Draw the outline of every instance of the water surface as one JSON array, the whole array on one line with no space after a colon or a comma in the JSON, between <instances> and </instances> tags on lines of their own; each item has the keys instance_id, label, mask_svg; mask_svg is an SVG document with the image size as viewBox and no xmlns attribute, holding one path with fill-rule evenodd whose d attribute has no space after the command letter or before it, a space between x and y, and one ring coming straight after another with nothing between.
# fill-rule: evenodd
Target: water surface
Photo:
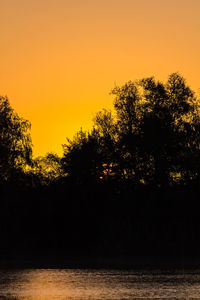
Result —
<instances>
[{"instance_id":1,"label":"water surface","mask_svg":"<svg viewBox=\"0 0 200 300\"><path fill-rule=\"evenodd\" d=\"M0 299L33 300L76 300L111 300L134 299L200 299L200 271L174 272L164 272L158 271L150 272L146 271L106 270L87 270L49 269L27 269L23 270L0 270Z\"/></svg>"}]
</instances>

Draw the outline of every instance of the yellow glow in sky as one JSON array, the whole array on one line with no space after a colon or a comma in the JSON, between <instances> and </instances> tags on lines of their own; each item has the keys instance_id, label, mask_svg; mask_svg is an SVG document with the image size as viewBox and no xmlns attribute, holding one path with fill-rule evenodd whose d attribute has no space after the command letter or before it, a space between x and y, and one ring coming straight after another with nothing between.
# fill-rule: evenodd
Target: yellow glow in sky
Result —
<instances>
[{"instance_id":1,"label":"yellow glow in sky","mask_svg":"<svg viewBox=\"0 0 200 300\"><path fill-rule=\"evenodd\" d=\"M30 121L32 125L32 135L34 156L43 155L47 152L52 152L62 153L62 144L66 142L66 137L72 137L81 126L85 129L90 128L93 115L102 108L111 108L113 100L109 93L115 84L121 85L126 81L154 75L157 79L165 80L170 73L177 71L186 78L190 86L197 91L200 86L199 78L200 62L200 0L27 0L0 0L0 9L1 13L0 24L0 95L7 95L13 108L22 116Z\"/></svg>"}]
</instances>

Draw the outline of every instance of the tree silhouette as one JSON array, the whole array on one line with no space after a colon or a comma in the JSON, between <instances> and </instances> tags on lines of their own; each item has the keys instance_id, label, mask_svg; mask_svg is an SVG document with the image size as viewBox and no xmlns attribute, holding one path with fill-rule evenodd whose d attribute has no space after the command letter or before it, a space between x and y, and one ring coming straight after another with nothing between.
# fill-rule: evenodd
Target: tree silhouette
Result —
<instances>
[{"instance_id":1,"label":"tree silhouette","mask_svg":"<svg viewBox=\"0 0 200 300\"><path fill-rule=\"evenodd\" d=\"M139 174L139 164L138 149L141 145L139 144L140 128L140 105L141 99L138 87L136 83L129 81L121 87L116 87L112 90L111 94L115 96L114 104L114 108L116 112L116 118L117 140L117 149L118 171L121 177L133 181L138 184L141 178Z\"/></svg>"},{"instance_id":2,"label":"tree silhouette","mask_svg":"<svg viewBox=\"0 0 200 300\"><path fill-rule=\"evenodd\" d=\"M115 96L114 106L117 114L118 138L118 146L121 151L121 162L118 163L123 167L123 172L128 178L132 177L136 184L140 182L157 186L167 186L174 181L175 176L179 175L182 180L187 177L191 179L197 175L197 169L192 169L194 157L196 162L199 155L199 128L200 122L196 96L193 92L186 84L184 78L177 73L170 74L167 84L156 82L154 78L147 78L134 82L129 82L121 87L116 87L112 92Z\"/></svg>"},{"instance_id":3,"label":"tree silhouette","mask_svg":"<svg viewBox=\"0 0 200 300\"><path fill-rule=\"evenodd\" d=\"M62 171L61 158L56 154L52 153L48 153L44 156L40 156L34 159L33 162L33 168L30 170L39 177L41 182L43 182L43 184L47 185L52 182L62 177L63 173Z\"/></svg>"},{"instance_id":4,"label":"tree silhouette","mask_svg":"<svg viewBox=\"0 0 200 300\"><path fill-rule=\"evenodd\" d=\"M67 144L63 145L64 153L62 160L61 159L64 172L66 174L71 178L73 182L77 184L81 184L95 180L99 180L102 175L103 166L102 157L100 152L99 141L100 138L98 132L94 129L90 132L83 132L82 128L75 136L73 140L67 139Z\"/></svg>"},{"instance_id":5,"label":"tree silhouette","mask_svg":"<svg viewBox=\"0 0 200 300\"><path fill-rule=\"evenodd\" d=\"M142 84L144 88L149 105L145 111L146 113L143 119L143 131L145 136L144 141L145 146L152 155L153 153L155 180L159 185L168 185L170 182L173 183L173 176L179 175L183 181L186 180L186 174L188 170L187 162L190 161L192 167L192 162L191 160L195 153L199 152L199 131L197 128L199 123L198 118L199 111L195 106L196 99L194 94L190 88L186 84L184 79L179 74L175 73L170 75L166 85L153 82L153 88L148 81L143 81ZM195 175L192 169L191 170L193 173L192 177ZM149 144L152 146L148 149Z\"/></svg>"},{"instance_id":6,"label":"tree silhouette","mask_svg":"<svg viewBox=\"0 0 200 300\"><path fill-rule=\"evenodd\" d=\"M23 170L27 164L31 164L32 154L32 146L30 133L30 129L31 125L28 121L21 118L18 115L13 109L10 104L8 98L1 96L0 99L0 176L1 180L8 180L14 177L15 173Z\"/></svg>"}]
</instances>

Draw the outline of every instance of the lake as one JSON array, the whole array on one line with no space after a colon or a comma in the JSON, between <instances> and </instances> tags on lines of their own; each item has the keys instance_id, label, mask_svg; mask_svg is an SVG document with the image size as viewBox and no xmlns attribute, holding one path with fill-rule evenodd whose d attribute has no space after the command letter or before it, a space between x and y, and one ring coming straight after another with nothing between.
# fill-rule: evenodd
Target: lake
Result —
<instances>
[{"instance_id":1,"label":"lake","mask_svg":"<svg viewBox=\"0 0 200 300\"><path fill-rule=\"evenodd\" d=\"M22 270L0 270L0 299L31 300L70 300L74 299L79 300L106 300L139 299L200 299L200 270L192 271L181 271L173 272L151 271L117 270L109 270L99 269L101 270L79 269L26 269Z\"/></svg>"}]
</instances>

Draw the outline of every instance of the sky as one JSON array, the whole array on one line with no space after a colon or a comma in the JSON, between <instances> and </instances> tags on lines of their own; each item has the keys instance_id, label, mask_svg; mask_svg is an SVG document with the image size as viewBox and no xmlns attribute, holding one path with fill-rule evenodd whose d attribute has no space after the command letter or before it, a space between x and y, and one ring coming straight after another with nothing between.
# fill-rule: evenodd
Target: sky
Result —
<instances>
[{"instance_id":1,"label":"sky","mask_svg":"<svg viewBox=\"0 0 200 300\"><path fill-rule=\"evenodd\" d=\"M166 81L169 74L177 71L186 79L188 84L197 92L200 87L200 0L27 0L0 0L0 95L7 95L12 106L20 116L30 121L32 125L33 156L45 155L48 151L62 155L62 144L66 144L66 137L71 138L80 128L89 129L92 125L92 119L96 112L104 108L110 109L113 105L113 97L109 94L115 85L121 85L128 81L150 76L154 76L159 80Z\"/></svg>"}]
</instances>

